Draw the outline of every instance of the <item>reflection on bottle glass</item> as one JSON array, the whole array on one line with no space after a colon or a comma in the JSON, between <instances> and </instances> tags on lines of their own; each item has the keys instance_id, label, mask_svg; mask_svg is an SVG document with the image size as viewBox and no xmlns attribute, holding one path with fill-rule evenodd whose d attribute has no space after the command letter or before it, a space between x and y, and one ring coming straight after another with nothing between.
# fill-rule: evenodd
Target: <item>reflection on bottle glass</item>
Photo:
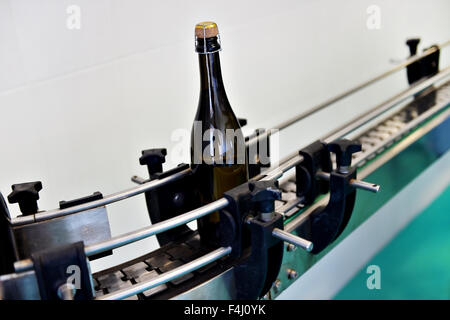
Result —
<instances>
[{"instance_id":1,"label":"reflection on bottle glass","mask_svg":"<svg viewBox=\"0 0 450 320\"><path fill-rule=\"evenodd\" d=\"M220 47L220 40L217 25L212 22L204 22L196 25L195 29L196 51L199 55L200 79L200 94L198 107L191 136L191 157L192 169L196 171L200 188L200 197L203 204L209 203L222 197L225 192L243 183L248 180L247 165L245 154L245 143L239 123L229 103L224 87L222 79L219 55ZM220 222L219 212L215 212L198 220L198 229L203 242L212 245L217 245L217 227Z\"/></svg>"}]
</instances>

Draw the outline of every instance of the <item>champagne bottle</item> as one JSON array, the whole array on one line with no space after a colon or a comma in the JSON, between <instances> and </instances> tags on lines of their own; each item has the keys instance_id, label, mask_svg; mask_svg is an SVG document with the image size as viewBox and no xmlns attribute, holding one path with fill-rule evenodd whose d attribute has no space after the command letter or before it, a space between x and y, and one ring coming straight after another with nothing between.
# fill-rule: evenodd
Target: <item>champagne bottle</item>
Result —
<instances>
[{"instance_id":1,"label":"champagne bottle","mask_svg":"<svg viewBox=\"0 0 450 320\"><path fill-rule=\"evenodd\" d=\"M196 51L199 56L200 78L200 94L198 107L191 135L191 163L199 184L200 198L202 203L206 204L222 197L225 192L247 181L248 177L248 172L244 138L238 121L231 107L226 94L222 78L219 55L221 47L217 24L213 22L203 22L196 25L195 29ZM218 245L218 227L220 223L220 217L219 212L215 212L198 220L198 229L203 243Z\"/></svg>"}]
</instances>

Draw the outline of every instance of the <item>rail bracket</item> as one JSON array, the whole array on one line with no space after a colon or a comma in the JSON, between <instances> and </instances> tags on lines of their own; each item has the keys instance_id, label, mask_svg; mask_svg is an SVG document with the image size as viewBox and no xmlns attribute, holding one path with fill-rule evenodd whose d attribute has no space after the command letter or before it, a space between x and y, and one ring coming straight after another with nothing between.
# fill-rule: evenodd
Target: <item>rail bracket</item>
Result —
<instances>
[{"instance_id":1,"label":"rail bracket","mask_svg":"<svg viewBox=\"0 0 450 320\"><path fill-rule=\"evenodd\" d=\"M298 165L296 167L296 183L297 189L296 193L299 198L303 197L305 206L306 205L312 204L319 195L327 193L329 190L329 183L326 181L319 180L315 178L318 171L331 172L332 168L330 155L326 145L319 141L316 141L298 152L303 157L303 161Z\"/></svg>"},{"instance_id":2,"label":"rail bracket","mask_svg":"<svg viewBox=\"0 0 450 320\"><path fill-rule=\"evenodd\" d=\"M14 272L14 262L18 260L17 247L10 222L10 216L8 208L6 203L2 194L0 192L0 275L2 275Z\"/></svg>"},{"instance_id":3,"label":"rail bracket","mask_svg":"<svg viewBox=\"0 0 450 320\"><path fill-rule=\"evenodd\" d=\"M270 167L270 145L269 136L265 129L261 128L257 128L251 135L245 137L246 145L246 150L248 162L248 173L250 179L261 174L262 169Z\"/></svg>"},{"instance_id":4,"label":"rail bracket","mask_svg":"<svg viewBox=\"0 0 450 320\"><path fill-rule=\"evenodd\" d=\"M79 242L68 245L32 253L31 257L39 286L41 299L46 300L51 300L68 299L59 295L62 288L66 288L67 285L72 286L76 290L71 298L74 300L89 300L93 299L93 292L91 275L87 263L87 259L84 250L84 246L83 242Z\"/></svg>"},{"instance_id":5,"label":"rail bracket","mask_svg":"<svg viewBox=\"0 0 450 320\"><path fill-rule=\"evenodd\" d=\"M304 170L309 170L308 173L314 183L318 183L320 179L317 178L318 168L331 169L330 151L336 153L337 163L337 168L329 174L329 189L327 190L321 186L310 184L309 194L316 195L320 192L329 191L330 195L330 200L326 206L317 208L308 218L307 222L298 231L299 236L311 241L314 245L311 253L318 254L330 244L342 233L351 217L356 197L356 188L351 185L351 181L356 179L356 168L351 167L352 153L357 152L361 149L361 145L353 141L341 139L320 147L318 143L313 144L316 148L309 148L314 152L306 152L302 151L301 153L307 160ZM302 183L303 179L297 182L297 184Z\"/></svg>"},{"instance_id":6,"label":"rail bracket","mask_svg":"<svg viewBox=\"0 0 450 320\"><path fill-rule=\"evenodd\" d=\"M238 258L234 271L238 299L254 299L262 297L270 288L279 272L281 266L284 246L283 242L272 236L273 228L283 228L283 216L274 212L270 219L266 219L260 214L268 208L273 208L275 198L274 193L278 186L277 180L266 180L246 183L227 192L225 196L229 202L228 210L233 216L238 227L232 246L232 257Z\"/></svg>"},{"instance_id":7,"label":"rail bracket","mask_svg":"<svg viewBox=\"0 0 450 320\"><path fill-rule=\"evenodd\" d=\"M250 233L250 238L251 244L249 250L249 257L236 266L234 270L236 283L237 295L237 299L255 299L260 298L269 291L279 272L282 262L284 246L284 242L272 236L273 228L283 228L283 219L282 215L275 213L272 221L262 221L256 218L250 220L248 224L248 229Z\"/></svg>"},{"instance_id":8,"label":"rail bracket","mask_svg":"<svg viewBox=\"0 0 450 320\"><path fill-rule=\"evenodd\" d=\"M436 47L436 51L418 60L407 66L407 74L408 82L410 85L424 78L431 77L439 72L439 61L440 51L439 46L435 45L423 50L425 51ZM415 38L413 39L408 39L406 42L409 48L410 52L410 57L416 56L417 48L421 38Z\"/></svg>"},{"instance_id":9,"label":"rail bracket","mask_svg":"<svg viewBox=\"0 0 450 320\"><path fill-rule=\"evenodd\" d=\"M146 204L151 221L154 224L174 217L194 209L201 205L197 190L193 171L177 180L145 193ZM163 164L168 151L162 149L151 149L142 151L142 155L140 158L141 165L147 165L150 177L150 181L167 177L189 168L188 164L180 164L176 167L167 171L163 171ZM162 246L194 232L189 227L185 225L180 226L164 232L157 235L158 242Z\"/></svg>"}]
</instances>

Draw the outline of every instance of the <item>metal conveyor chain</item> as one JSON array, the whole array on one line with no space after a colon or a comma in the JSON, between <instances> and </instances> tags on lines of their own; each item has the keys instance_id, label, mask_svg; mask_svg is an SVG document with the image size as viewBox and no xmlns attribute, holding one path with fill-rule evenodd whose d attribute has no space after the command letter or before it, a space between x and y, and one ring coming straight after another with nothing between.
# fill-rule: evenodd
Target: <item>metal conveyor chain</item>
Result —
<instances>
[{"instance_id":1,"label":"metal conveyor chain","mask_svg":"<svg viewBox=\"0 0 450 320\"><path fill-rule=\"evenodd\" d=\"M196 258L205 254L205 249L201 247L198 234L195 232L188 237L176 243L172 243L144 256L109 269L100 272L93 275L96 297L100 298L104 295L152 279ZM372 126L363 133L353 138L362 144L362 152L353 156L355 165L361 167L367 161L373 158L395 142L399 140L428 118L450 104L450 81L436 89L431 88L416 96L414 100L406 105L398 112ZM184 275L165 284L160 285L128 298L132 300L141 299L167 299L185 291L217 275L231 267L226 258L222 258L193 272ZM275 207L277 212L283 214L285 220L291 218L303 208L302 199L296 196L296 183L290 179L280 185L282 196L281 200L276 200Z\"/></svg>"}]
</instances>

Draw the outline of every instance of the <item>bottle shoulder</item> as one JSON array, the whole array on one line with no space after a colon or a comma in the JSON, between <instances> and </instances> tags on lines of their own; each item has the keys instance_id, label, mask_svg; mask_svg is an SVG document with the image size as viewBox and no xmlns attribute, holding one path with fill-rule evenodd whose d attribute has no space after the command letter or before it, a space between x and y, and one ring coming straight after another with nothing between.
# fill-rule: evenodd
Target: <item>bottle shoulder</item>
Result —
<instances>
[{"instance_id":1,"label":"bottle shoulder","mask_svg":"<svg viewBox=\"0 0 450 320\"><path fill-rule=\"evenodd\" d=\"M218 129L240 129L239 122L231 106L226 98L215 98L209 99L206 97L200 97L196 114L195 119L197 121L204 121L208 127L212 126Z\"/></svg>"}]
</instances>

